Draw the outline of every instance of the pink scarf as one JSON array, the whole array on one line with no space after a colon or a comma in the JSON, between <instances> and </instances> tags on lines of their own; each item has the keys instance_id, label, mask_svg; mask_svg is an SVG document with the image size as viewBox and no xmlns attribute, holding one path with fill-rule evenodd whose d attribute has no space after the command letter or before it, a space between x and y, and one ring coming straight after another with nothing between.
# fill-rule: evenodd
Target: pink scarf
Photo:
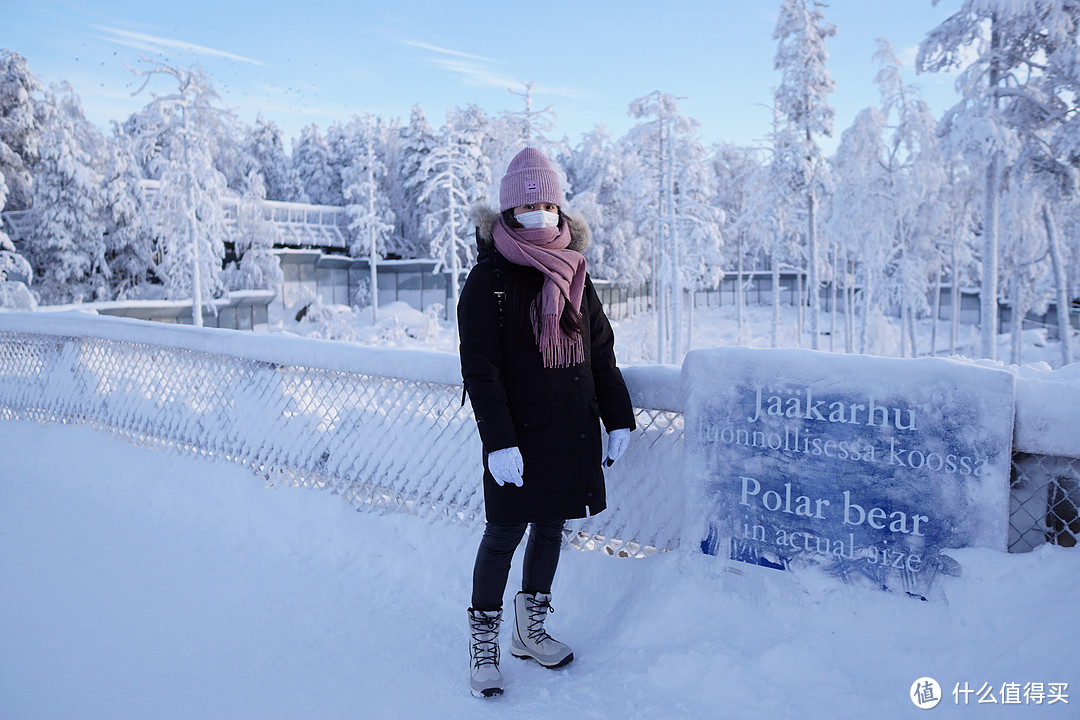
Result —
<instances>
[{"instance_id":1,"label":"pink scarf","mask_svg":"<svg viewBox=\"0 0 1080 720\"><path fill-rule=\"evenodd\" d=\"M540 349L545 368L568 367L584 362L583 342L580 332L568 337L559 324L567 300L576 316L580 315L586 270L586 260L580 252L568 248L572 237L564 219L558 227L530 229L508 227L501 216L496 219L492 229L495 248L508 260L518 265L534 267L544 274L545 278L539 295L532 305L532 321L534 336Z\"/></svg>"}]
</instances>

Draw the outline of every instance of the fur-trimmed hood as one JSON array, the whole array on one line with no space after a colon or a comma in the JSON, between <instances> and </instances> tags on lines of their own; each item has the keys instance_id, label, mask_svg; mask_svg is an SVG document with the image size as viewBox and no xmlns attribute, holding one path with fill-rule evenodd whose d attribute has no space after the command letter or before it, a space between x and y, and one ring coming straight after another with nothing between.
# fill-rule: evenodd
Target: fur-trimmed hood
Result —
<instances>
[{"instance_id":1,"label":"fur-trimmed hood","mask_svg":"<svg viewBox=\"0 0 1080 720\"><path fill-rule=\"evenodd\" d=\"M492 231L494 222L501 215L492 207L487 205L479 204L472 207L470 215L477 229L476 237L478 249L478 253L482 255L494 249L494 243ZM571 234L571 241L568 248L583 253L591 241L591 230L583 218L562 210L562 215Z\"/></svg>"}]
</instances>

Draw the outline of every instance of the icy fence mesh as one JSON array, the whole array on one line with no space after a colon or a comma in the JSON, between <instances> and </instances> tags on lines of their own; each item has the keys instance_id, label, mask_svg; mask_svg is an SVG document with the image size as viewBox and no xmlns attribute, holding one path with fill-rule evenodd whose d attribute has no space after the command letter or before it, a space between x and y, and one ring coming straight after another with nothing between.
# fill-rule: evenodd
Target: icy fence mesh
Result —
<instances>
[{"instance_id":1,"label":"icy fence mesh","mask_svg":"<svg viewBox=\"0 0 1080 720\"><path fill-rule=\"evenodd\" d=\"M90 337L76 337L0 331L0 418L86 425L144 447L227 459L248 467L268 483L331 489L360 509L435 517L481 526L483 521L481 450L470 405L462 405L461 386L282 364L178 348ZM681 413L640 407L637 412L639 432L623 460L607 470L609 510L597 516L569 523L565 538L571 547L626 557L640 557L677 548L682 514L680 474L683 421Z\"/></svg>"},{"instance_id":2,"label":"icy fence mesh","mask_svg":"<svg viewBox=\"0 0 1080 720\"><path fill-rule=\"evenodd\" d=\"M224 458L250 468L267 483L331 489L360 509L430 516L481 526L483 519L479 441L469 403L462 405L461 386L261 361L182 348L99 338L0 331L0 418L87 425L138 445L169 451ZM566 539L570 546L625 557L639 557L678 548L683 516L682 475L683 414L667 409L636 408L638 429L624 459L606 471L609 510L597 516L568 523ZM1008 549L1021 553L1047 542L1073 547L1080 533L1080 459L1013 452Z\"/></svg>"},{"instance_id":3,"label":"icy fence mesh","mask_svg":"<svg viewBox=\"0 0 1080 720\"><path fill-rule=\"evenodd\" d=\"M1009 552L1026 552L1041 544L1048 542L1074 548L1080 535L1080 459L1013 452L1010 509Z\"/></svg>"}]
</instances>

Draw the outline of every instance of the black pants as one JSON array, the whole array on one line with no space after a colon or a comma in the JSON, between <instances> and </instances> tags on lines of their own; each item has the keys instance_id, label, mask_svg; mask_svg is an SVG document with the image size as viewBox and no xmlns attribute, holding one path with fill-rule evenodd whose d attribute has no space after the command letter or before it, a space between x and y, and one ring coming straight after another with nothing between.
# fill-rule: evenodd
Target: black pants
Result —
<instances>
[{"instance_id":1,"label":"black pants","mask_svg":"<svg viewBox=\"0 0 1080 720\"><path fill-rule=\"evenodd\" d=\"M479 610L496 610L501 609L513 555L526 530L527 523L505 525L488 522L477 553L473 575L472 608ZM545 523L531 523L529 537L525 551L522 575L522 591L549 594L558 563L562 540L563 520Z\"/></svg>"}]
</instances>

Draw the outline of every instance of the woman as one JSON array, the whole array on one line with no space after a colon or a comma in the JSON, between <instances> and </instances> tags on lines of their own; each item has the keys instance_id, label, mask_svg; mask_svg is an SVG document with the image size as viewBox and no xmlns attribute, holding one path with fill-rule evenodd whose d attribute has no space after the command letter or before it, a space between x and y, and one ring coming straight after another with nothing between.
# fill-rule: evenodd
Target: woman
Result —
<instances>
[{"instance_id":1,"label":"woman","mask_svg":"<svg viewBox=\"0 0 1080 720\"><path fill-rule=\"evenodd\" d=\"M561 212L563 198L557 175L541 152L527 147L512 160L500 185L500 213L485 208L476 211L478 259L462 291L458 307L462 376L472 404L483 447L484 485L487 525L475 560L470 621L471 692L479 698L502 694L498 639L504 592L514 551L529 527L522 572L522 590L515 595L511 653L553 669L573 661L571 648L549 636L544 627L561 546L564 520L596 514L606 508L599 418L608 430L608 466L624 453L635 421L629 396L614 356L612 331L588 275L583 251L590 240L587 225Z\"/></svg>"}]
</instances>

